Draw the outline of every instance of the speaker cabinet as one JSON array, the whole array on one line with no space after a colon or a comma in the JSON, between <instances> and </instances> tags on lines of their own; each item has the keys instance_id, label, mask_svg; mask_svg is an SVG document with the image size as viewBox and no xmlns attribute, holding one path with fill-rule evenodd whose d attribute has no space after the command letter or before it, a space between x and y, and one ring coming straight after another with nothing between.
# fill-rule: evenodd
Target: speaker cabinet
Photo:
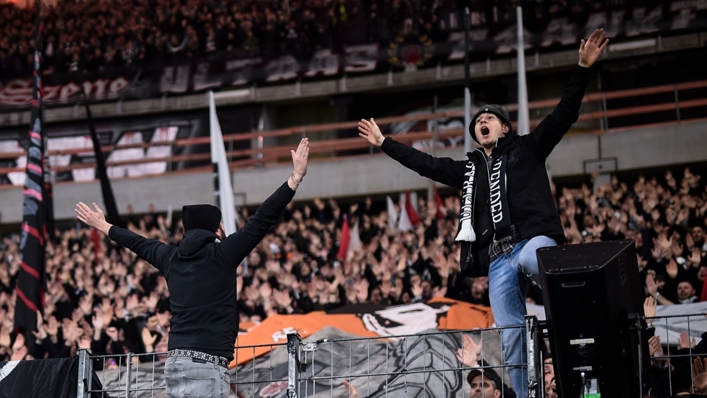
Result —
<instances>
[{"instance_id":1,"label":"speaker cabinet","mask_svg":"<svg viewBox=\"0 0 707 398\"><path fill-rule=\"evenodd\" d=\"M543 296L559 395L570 398L583 397L585 393L600 393L602 398L623 398L643 396L650 379L650 359L643 318L644 292L639 277L634 240L621 240L586 244L541 248L537 252L543 287Z\"/></svg>"}]
</instances>

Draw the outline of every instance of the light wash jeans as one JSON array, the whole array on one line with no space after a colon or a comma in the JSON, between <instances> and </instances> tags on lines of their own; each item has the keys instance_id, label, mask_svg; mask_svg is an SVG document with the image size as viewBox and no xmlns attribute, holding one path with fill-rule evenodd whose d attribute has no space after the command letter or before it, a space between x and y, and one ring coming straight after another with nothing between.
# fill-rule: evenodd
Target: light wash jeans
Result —
<instances>
[{"instance_id":1,"label":"light wash jeans","mask_svg":"<svg viewBox=\"0 0 707 398\"><path fill-rule=\"evenodd\" d=\"M489 269L489 293L491 306L495 322L498 327L523 326L526 313L525 290L529 277L539 285L541 284L536 253L537 249L557 245L553 239L545 236L538 236L529 240L525 239L514 246L512 253L508 255L504 254L491 262ZM527 363L526 348L526 339L523 329L514 328L502 330L502 341L505 365L517 365L509 368L509 374L512 386L518 397L528 397L528 391L527 368L519 365Z\"/></svg>"},{"instance_id":2,"label":"light wash jeans","mask_svg":"<svg viewBox=\"0 0 707 398\"><path fill-rule=\"evenodd\" d=\"M194 397L211 397L228 398L230 387L230 377L227 369L219 365L208 362L194 362L192 358L188 357L168 357L165 367L165 375L167 390L167 396L171 398Z\"/></svg>"}]
</instances>

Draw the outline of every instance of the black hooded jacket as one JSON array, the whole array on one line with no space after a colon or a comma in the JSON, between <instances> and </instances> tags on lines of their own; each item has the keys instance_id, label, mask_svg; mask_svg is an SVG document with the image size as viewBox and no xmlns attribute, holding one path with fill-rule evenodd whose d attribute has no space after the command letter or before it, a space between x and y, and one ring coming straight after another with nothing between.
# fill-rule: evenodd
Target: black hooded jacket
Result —
<instances>
[{"instance_id":1,"label":"black hooded jacket","mask_svg":"<svg viewBox=\"0 0 707 398\"><path fill-rule=\"evenodd\" d=\"M259 243L272 226L277 222L282 212L296 193L285 183L266 200L244 227L219 243L215 232L199 229L193 229L186 232L179 246L166 245L158 241L147 239L123 228L112 226L109 232L109 237L137 254L158 269L165 277L170 292L171 322L169 341L169 349L187 349L225 357L231 362L233 356L239 321L237 310L236 283L236 269L241 262Z\"/></svg>"},{"instance_id":2,"label":"black hooded jacket","mask_svg":"<svg viewBox=\"0 0 707 398\"><path fill-rule=\"evenodd\" d=\"M539 124L529 135L523 136L512 135L499 140L491 155L492 159L508 154L506 178L506 188L511 222L524 240L543 235L551 237L560 245L565 241L564 233L552 194L545 165L545 160L579 116L579 109L586 89L590 69L577 65L556 109ZM461 262L462 271L470 277L488 275L489 259L489 247L494 240L494 226L491 219L489 204L489 178L486 153L482 149L477 149L467 155L474 163L478 172L474 209L474 230L478 239L471 244L462 243ZM380 147L389 156L422 176L461 190L463 186L466 161L459 161L448 158L437 158L395 141L388 136ZM499 239L505 236L495 236Z\"/></svg>"}]
</instances>

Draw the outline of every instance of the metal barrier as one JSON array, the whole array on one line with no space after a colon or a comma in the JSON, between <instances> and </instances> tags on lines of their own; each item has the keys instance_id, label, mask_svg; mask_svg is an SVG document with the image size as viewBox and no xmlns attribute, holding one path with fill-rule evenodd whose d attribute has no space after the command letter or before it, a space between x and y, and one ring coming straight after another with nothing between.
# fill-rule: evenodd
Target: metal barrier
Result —
<instances>
[{"instance_id":1,"label":"metal barrier","mask_svg":"<svg viewBox=\"0 0 707 398\"><path fill-rule=\"evenodd\" d=\"M355 396L365 397L469 397L470 387L465 378L473 368L493 369L507 386L511 384L508 375L509 365L504 365L500 342L503 333L511 329L519 329L526 334L528 363L511 365L527 368L531 397L543 397L542 359L539 355L538 320L534 317L528 317L525 324L514 327L479 329L464 331L433 331L423 334L379 337L362 337L328 338L332 333L343 334L338 329L326 328L303 341L297 333L287 334L287 344L238 347L238 351L253 350L253 357L265 347L269 350L253 360L230 369L232 397L270 397L307 398ZM166 384L163 374L167 353L111 355L96 356L85 350L79 350L78 398L87 398L96 394L106 397L166 397ZM467 358L467 345L471 340L474 348L483 343L481 358ZM103 387L93 386L91 381L94 371ZM507 395L503 389L502 398Z\"/></svg>"},{"instance_id":2,"label":"metal barrier","mask_svg":"<svg viewBox=\"0 0 707 398\"><path fill-rule=\"evenodd\" d=\"M707 358L707 341L701 343L699 347L694 345L694 341L701 338L703 333L707 332L707 314L686 314L663 316L647 317L646 321L654 327L654 335L659 341L660 349L655 345L651 346L651 341L649 341L649 350L656 384L653 389L663 387L658 393L673 395L687 392L685 383L689 383L688 389L694 384L694 375L692 367L693 360L697 357Z\"/></svg>"},{"instance_id":3,"label":"metal barrier","mask_svg":"<svg viewBox=\"0 0 707 398\"><path fill-rule=\"evenodd\" d=\"M511 366L527 368L530 391L526 396L541 397L543 388L539 364L543 362L537 355L537 343L538 323L536 317L527 317L526 324L515 327L479 329L468 331L450 331L401 336L387 336L383 338L365 338L323 339L303 343L297 334L288 335L288 347L295 352L290 365L291 374L288 386L287 398L343 397L469 397L470 386L465 379L472 369L494 370L507 387L501 390L501 397L505 397L511 383L507 373ZM490 350L483 350L483 360L475 366L464 359L464 350L458 351L463 345L464 336L468 336L477 342L501 339L503 333L512 329L520 329L529 337L527 347L528 363L504 365L500 341Z\"/></svg>"},{"instance_id":4,"label":"metal barrier","mask_svg":"<svg viewBox=\"0 0 707 398\"><path fill-rule=\"evenodd\" d=\"M231 396L240 398L253 397L322 398L327 397L468 397L471 389L465 378L474 367L494 370L509 387L508 365L504 365L500 342L502 334L509 329L522 329L526 336L527 364L514 364L528 369L528 397L545 397L545 383L547 372L539 343L546 335L535 317L527 317L525 324L518 327L478 329L463 331L435 331L420 334L366 338L354 336L328 338L333 335L341 336L343 332L328 333L326 328L303 341L297 333L287 334L287 344L279 344L238 347L238 352L252 351L253 360L230 369L231 381ZM671 396L689 391L694 381L692 362L695 357L707 357L707 340L694 347L692 338L700 338L707 330L707 318L703 313L649 317L645 320L654 327L653 346L650 351L654 376L652 394ZM86 398L97 393L106 397L166 397L166 386L163 374L166 353L135 354L94 356L85 350L79 350L78 398ZM471 364L479 358L465 358L464 341L470 338L476 345L483 341L482 362ZM103 387L92 386L91 377L95 372ZM654 350L656 338L660 340L658 351ZM681 343L684 349L674 348Z\"/></svg>"}]
</instances>

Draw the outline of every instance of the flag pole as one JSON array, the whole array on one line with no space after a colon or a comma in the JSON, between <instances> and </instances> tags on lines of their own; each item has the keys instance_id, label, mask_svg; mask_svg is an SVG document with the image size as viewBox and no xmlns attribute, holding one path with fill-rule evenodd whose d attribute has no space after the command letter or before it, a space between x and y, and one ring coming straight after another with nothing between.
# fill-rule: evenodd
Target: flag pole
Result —
<instances>
[{"instance_id":1,"label":"flag pole","mask_svg":"<svg viewBox=\"0 0 707 398\"><path fill-rule=\"evenodd\" d=\"M517 8L517 61L518 69L517 73L518 85L518 135L525 135L529 134L529 115L527 91L525 57L524 52L525 48L523 20L523 11L520 5Z\"/></svg>"},{"instance_id":2,"label":"flag pole","mask_svg":"<svg viewBox=\"0 0 707 398\"><path fill-rule=\"evenodd\" d=\"M464 66L465 70L464 77L465 75L464 86L465 84L464 93L464 124L465 129L468 129L471 122L471 107L470 84L470 68L469 53L470 37L469 39L470 31L470 15L469 8L465 6L464 15ZM467 131L467 134L464 135L464 150L465 156L472 151L472 142L471 131Z\"/></svg>"}]
</instances>

